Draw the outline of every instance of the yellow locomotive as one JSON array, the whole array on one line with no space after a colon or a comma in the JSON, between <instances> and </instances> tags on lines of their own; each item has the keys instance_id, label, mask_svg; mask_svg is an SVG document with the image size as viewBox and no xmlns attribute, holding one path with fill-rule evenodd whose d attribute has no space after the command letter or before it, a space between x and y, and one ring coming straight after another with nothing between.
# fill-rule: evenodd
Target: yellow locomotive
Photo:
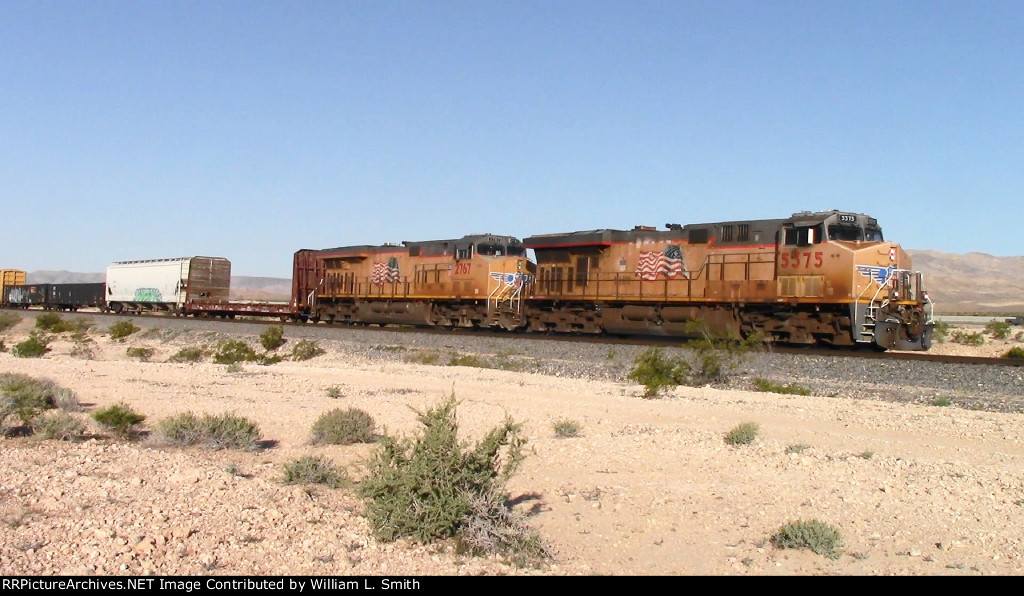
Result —
<instances>
[{"instance_id":1,"label":"yellow locomotive","mask_svg":"<svg viewBox=\"0 0 1024 596\"><path fill-rule=\"evenodd\" d=\"M483 327L498 326L510 329L525 327L523 303L533 269L520 240L509 236L478 234L455 239L380 245L349 246L322 250L301 250L295 253L293 276L293 311L306 320L386 325L391 324L458 327Z\"/></svg>"},{"instance_id":2,"label":"yellow locomotive","mask_svg":"<svg viewBox=\"0 0 1024 596\"><path fill-rule=\"evenodd\" d=\"M932 306L923 285L922 274L913 270L909 256L898 244L884 241L878 221L866 215L837 211L798 213L787 219L737 221L688 225L668 224L666 231L642 226L629 230L600 230L531 236L522 243L536 254L537 274L525 315L530 330L539 331L690 336L702 332L737 337L760 333L770 340L791 344L871 345L880 349L925 350L930 346Z\"/></svg>"}]
</instances>

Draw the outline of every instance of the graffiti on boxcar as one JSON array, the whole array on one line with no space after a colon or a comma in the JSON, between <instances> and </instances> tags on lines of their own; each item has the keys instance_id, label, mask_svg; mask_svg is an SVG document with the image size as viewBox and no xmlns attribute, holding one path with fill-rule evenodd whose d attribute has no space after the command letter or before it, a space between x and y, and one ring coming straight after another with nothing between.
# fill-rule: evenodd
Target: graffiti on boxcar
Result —
<instances>
[{"instance_id":1,"label":"graffiti on boxcar","mask_svg":"<svg viewBox=\"0 0 1024 596\"><path fill-rule=\"evenodd\" d=\"M162 293L156 288L139 288L135 290L134 300L137 302L162 302Z\"/></svg>"}]
</instances>

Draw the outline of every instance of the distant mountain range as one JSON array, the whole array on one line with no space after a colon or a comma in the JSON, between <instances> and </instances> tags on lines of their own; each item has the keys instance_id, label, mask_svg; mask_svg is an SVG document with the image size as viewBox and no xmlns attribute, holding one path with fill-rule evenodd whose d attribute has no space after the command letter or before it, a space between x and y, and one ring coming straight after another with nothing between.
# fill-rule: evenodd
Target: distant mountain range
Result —
<instances>
[{"instance_id":1,"label":"distant mountain range","mask_svg":"<svg viewBox=\"0 0 1024 596\"><path fill-rule=\"evenodd\" d=\"M998 257L982 253L953 254L930 250L909 250L915 268L923 272L926 286L936 305L937 313L1024 313L1024 257ZM290 298L291 280L287 278L232 276L232 298L240 299L286 301ZM64 271L36 271L27 273L28 283L84 283L104 281L105 273L79 273Z\"/></svg>"}]
</instances>

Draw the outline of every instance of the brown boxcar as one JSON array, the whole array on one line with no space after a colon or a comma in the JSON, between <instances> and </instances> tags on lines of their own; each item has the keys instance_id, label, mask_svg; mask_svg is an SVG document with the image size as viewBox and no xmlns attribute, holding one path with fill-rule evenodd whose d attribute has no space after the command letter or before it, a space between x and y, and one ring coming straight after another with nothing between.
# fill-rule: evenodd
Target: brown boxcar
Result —
<instances>
[{"instance_id":1,"label":"brown boxcar","mask_svg":"<svg viewBox=\"0 0 1024 596\"><path fill-rule=\"evenodd\" d=\"M687 225L669 224L666 231L643 226L628 230L601 230L532 236L524 240L524 246L536 252L537 276L526 314L530 329L572 332L693 336L704 333L744 337L759 333L769 340L798 344L873 345L882 349L927 349L930 344L932 307L919 272L913 271L909 257L898 244L884 241L877 220L866 215L836 211L798 213L787 219L738 221Z\"/></svg>"},{"instance_id":2,"label":"brown boxcar","mask_svg":"<svg viewBox=\"0 0 1024 596\"><path fill-rule=\"evenodd\" d=\"M319 250L299 250L294 257L292 307L299 317L307 320L385 325L390 323L428 326L477 327L499 326L510 329L523 327L524 293L531 281L533 269L519 238L482 233L455 239L380 245L362 245Z\"/></svg>"}]
</instances>

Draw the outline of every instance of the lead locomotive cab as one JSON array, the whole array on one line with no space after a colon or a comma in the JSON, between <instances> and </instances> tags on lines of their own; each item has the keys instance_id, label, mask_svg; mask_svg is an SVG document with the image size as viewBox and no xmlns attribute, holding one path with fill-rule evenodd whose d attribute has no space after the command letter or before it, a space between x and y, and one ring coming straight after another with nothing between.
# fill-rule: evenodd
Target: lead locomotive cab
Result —
<instances>
[{"instance_id":1,"label":"lead locomotive cab","mask_svg":"<svg viewBox=\"0 0 1024 596\"><path fill-rule=\"evenodd\" d=\"M922 273L913 270L910 256L896 243L886 242L877 220L866 215L836 211L799 213L784 221L780 230L777 275L779 300L793 304L832 304L839 308L834 324L848 330L850 343L871 345L879 349L921 350L930 347L933 306L924 287ZM843 337L836 334L834 343L843 344Z\"/></svg>"}]
</instances>

